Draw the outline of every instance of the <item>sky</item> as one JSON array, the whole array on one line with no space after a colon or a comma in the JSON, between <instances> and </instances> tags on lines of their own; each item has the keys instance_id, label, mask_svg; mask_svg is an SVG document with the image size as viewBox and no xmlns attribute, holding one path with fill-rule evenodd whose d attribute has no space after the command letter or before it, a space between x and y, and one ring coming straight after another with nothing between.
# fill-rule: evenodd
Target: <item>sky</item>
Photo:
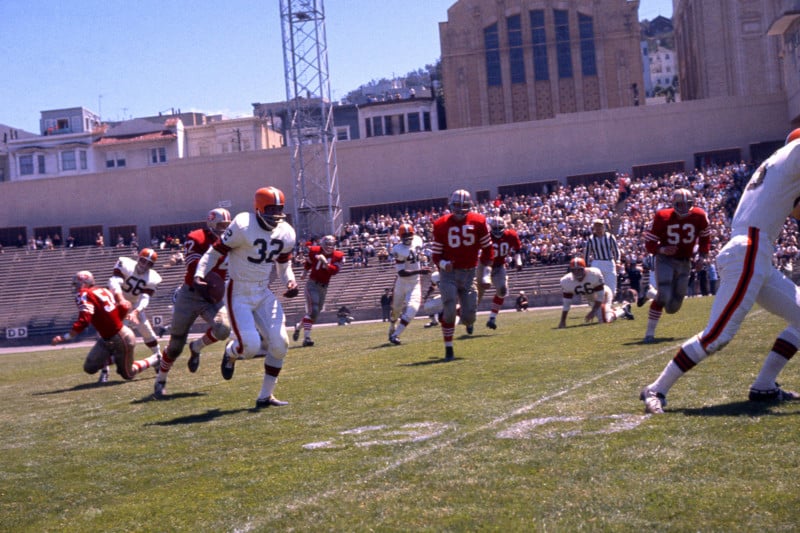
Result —
<instances>
[{"instance_id":1,"label":"sky","mask_svg":"<svg viewBox=\"0 0 800 533\"><path fill-rule=\"evenodd\" d=\"M0 0L0 73L0 123L38 134L40 111L83 106L111 121L169 113L174 110L221 114L229 118L252 115L252 103L285 101L286 97L279 0ZM447 20L447 10L456 0L328 0L324 2L331 98L337 100L369 81L401 75L436 62L440 55L438 24ZM672 0L640 0L639 20L672 15Z\"/></svg>"}]
</instances>

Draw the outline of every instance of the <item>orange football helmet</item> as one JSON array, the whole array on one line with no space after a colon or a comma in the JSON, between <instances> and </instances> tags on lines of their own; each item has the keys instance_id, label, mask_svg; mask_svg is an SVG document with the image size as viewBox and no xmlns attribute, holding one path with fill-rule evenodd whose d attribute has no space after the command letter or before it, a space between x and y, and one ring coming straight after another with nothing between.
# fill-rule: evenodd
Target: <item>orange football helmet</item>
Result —
<instances>
[{"instance_id":1,"label":"orange football helmet","mask_svg":"<svg viewBox=\"0 0 800 533\"><path fill-rule=\"evenodd\" d=\"M285 197L283 192L275 187L269 187L259 188L255 193L254 206L257 217L262 221L266 228L271 231L287 216L283 213L285 205Z\"/></svg>"}]
</instances>

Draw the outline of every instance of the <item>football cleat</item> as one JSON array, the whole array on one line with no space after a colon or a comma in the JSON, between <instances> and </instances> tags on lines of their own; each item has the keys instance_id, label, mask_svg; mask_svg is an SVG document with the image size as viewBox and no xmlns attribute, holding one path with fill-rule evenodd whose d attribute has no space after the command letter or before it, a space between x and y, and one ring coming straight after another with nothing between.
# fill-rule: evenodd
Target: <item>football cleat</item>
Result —
<instances>
[{"instance_id":1,"label":"football cleat","mask_svg":"<svg viewBox=\"0 0 800 533\"><path fill-rule=\"evenodd\" d=\"M625 319L630 320L634 320L635 318L631 311L631 304L629 303L623 307L624 315L623 315Z\"/></svg>"},{"instance_id":2,"label":"football cleat","mask_svg":"<svg viewBox=\"0 0 800 533\"><path fill-rule=\"evenodd\" d=\"M792 391L786 391L782 389L778 383L775 383L775 389L763 390L755 389L751 387L749 391L749 400L755 402L781 403L787 401L795 401L800 400L800 394Z\"/></svg>"},{"instance_id":3,"label":"football cleat","mask_svg":"<svg viewBox=\"0 0 800 533\"><path fill-rule=\"evenodd\" d=\"M646 288L638 295L637 302L637 307L641 307L648 301L647 292L647 288Z\"/></svg>"},{"instance_id":4,"label":"football cleat","mask_svg":"<svg viewBox=\"0 0 800 533\"><path fill-rule=\"evenodd\" d=\"M226 380L232 379L235 369L235 359L228 355L226 346L226 350L224 351L220 369L222 377Z\"/></svg>"},{"instance_id":5,"label":"football cleat","mask_svg":"<svg viewBox=\"0 0 800 533\"><path fill-rule=\"evenodd\" d=\"M396 345L400 345L401 343L400 339L395 335L390 335L389 338L389 342Z\"/></svg>"},{"instance_id":6,"label":"football cleat","mask_svg":"<svg viewBox=\"0 0 800 533\"><path fill-rule=\"evenodd\" d=\"M265 398L261 398L257 399L255 407L258 409L262 408L286 406L290 402L279 400L272 395L268 396L270 397Z\"/></svg>"},{"instance_id":7,"label":"football cleat","mask_svg":"<svg viewBox=\"0 0 800 533\"><path fill-rule=\"evenodd\" d=\"M493 317L489 319L486 324L486 327L490 329L495 330L497 329L497 325L494 317Z\"/></svg>"},{"instance_id":8,"label":"football cleat","mask_svg":"<svg viewBox=\"0 0 800 533\"><path fill-rule=\"evenodd\" d=\"M452 346L446 346L445 349L445 361L450 361L454 360L454 351Z\"/></svg>"},{"instance_id":9,"label":"football cleat","mask_svg":"<svg viewBox=\"0 0 800 533\"><path fill-rule=\"evenodd\" d=\"M439 326L439 323L435 321L432 321L424 325L424 328L429 328Z\"/></svg>"},{"instance_id":10,"label":"football cleat","mask_svg":"<svg viewBox=\"0 0 800 533\"><path fill-rule=\"evenodd\" d=\"M645 387L640 393L640 400L644 402L645 406L645 412L651 414L664 414L663 408L667 403L664 394L655 391Z\"/></svg>"},{"instance_id":11,"label":"football cleat","mask_svg":"<svg viewBox=\"0 0 800 533\"><path fill-rule=\"evenodd\" d=\"M294 341L298 341L300 333L300 324L298 321L295 326L292 336L292 337Z\"/></svg>"},{"instance_id":12,"label":"football cleat","mask_svg":"<svg viewBox=\"0 0 800 533\"><path fill-rule=\"evenodd\" d=\"M99 378L97 383L102 384L106 384L109 380L109 373L107 369L102 369L100 372Z\"/></svg>"},{"instance_id":13,"label":"football cleat","mask_svg":"<svg viewBox=\"0 0 800 533\"><path fill-rule=\"evenodd\" d=\"M200 353L195 351L192 347L191 342L189 345L191 355L187 363L188 368L191 373L197 372L200 362Z\"/></svg>"},{"instance_id":14,"label":"football cleat","mask_svg":"<svg viewBox=\"0 0 800 533\"><path fill-rule=\"evenodd\" d=\"M309 338L307 338L303 340L303 342L302 346L305 347L311 347L315 344L313 340Z\"/></svg>"},{"instance_id":15,"label":"football cleat","mask_svg":"<svg viewBox=\"0 0 800 533\"><path fill-rule=\"evenodd\" d=\"M466 333L470 335L472 335L474 331L474 325L472 324L468 324L470 325L466 325Z\"/></svg>"},{"instance_id":16,"label":"football cleat","mask_svg":"<svg viewBox=\"0 0 800 533\"><path fill-rule=\"evenodd\" d=\"M648 336L645 336L642 342L645 344L653 344L656 342L654 336L650 335L646 335Z\"/></svg>"},{"instance_id":17,"label":"football cleat","mask_svg":"<svg viewBox=\"0 0 800 533\"><path fill-rule=\"evenodd\" d=\"M166 399L166 381L162 381L156 380L154 386L153 398L157 400Z\"/></svg>"}]
</instances>

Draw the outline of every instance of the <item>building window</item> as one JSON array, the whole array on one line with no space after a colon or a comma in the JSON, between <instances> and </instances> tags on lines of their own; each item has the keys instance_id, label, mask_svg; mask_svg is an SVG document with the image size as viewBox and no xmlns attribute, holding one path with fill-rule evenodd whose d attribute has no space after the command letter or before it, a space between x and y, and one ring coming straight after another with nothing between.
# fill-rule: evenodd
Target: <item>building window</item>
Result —
<instances>
[{"instance_id":1,"label":"building window","mask_svg":"<svg viewBox=\"0 0 800 533\"><path fill-rule=\"evenodd\" d=\"M74 151L65 151L61 153L61 166L63 171L75 170L77 169L75 153Z\"/></svg>"},{"instance_id":2,"label":"building window","mask_svg":"<svg viewBox=\"0 0 800 533\"><path fill-rule=\"evenodd\" d=\"M33 175L34 171L33 155L23 155L19 157L19 161L20 175Z\"/></svg>"},{"instance_id":3,"label":"building window","mask_svg":"<svg viewBox=\"0 0 800 533\"><path fill-rule=\"evenodd\" d=\"M525 75L521 19L521 15L516 15L507 18L507 25L509 49L510 69L511 83L525 83Z\"/></svg>"},{"instance_id":4,"label":"building window","mask_svg":"<svg viewBox=\"0 0 800 533\"><path fill-rule=\"evenodd\" d=\"M393 129L392 116L390 115L386 115L388 116L383 117L385 135L394 135Z\"/></svg>"},{"instance_id":5,"label":"building window","mask_svg":"<svg viewBox=\"0 0 800 533\"><path fill-rule=\"evenodd\" d=\"M38 173L41 174L46 174L45 155L41 154L37 156L38 169Z\"/></svg>"},{"instance_id":6,"label":"building window","mask_svg":"<svg viewBox=\"0 0 800 533\"><path fill-rule=\"evenodd\" d=\"M371 121L368 117L365 121L365 130L366 137L371 137L373 136L372 129L372 125Z\"/></svg>"},{"instance_id":7,"label":"building window","mask_svg":"<svg viewBox=\"0 0 800 533\"><path fill-rule=\"evenodd\" d=\"M126 161L125 157L123 153L117 153L111 152L106 154L106 168L121 168L126 167Z\"/></svg>"},{"instance_id":8,"label":"building window","mask_svg":"<svg viewBox=\"0 0 800 533\"><path fill-rule=\"evenodd\" d=\"M80 168L85 171L88 167L87 158L87 152L84 150L80 150L79 153Z\"/></svg>"},{"instance_id":9,"label":"building window","mask_svg":"<svg viewBox=\"0 0 800 533\"><path fill-rule=\"evenodd\" d=\"M335 131L336 139L340 141L350 140L350 133L349 126L338 126L340 127L335 127Z\"/></svg>"},{"instance_id":10,"label":"building window","mask_svg":"<svg viewBox=\"0 0 800 533\"><path fill-rule=\"evenodd\" d=\"M384 136L383 129L383 122L382 117L378 116L372 118L372 122L373 134L376 136Z\"/></svg>"},{"instance_id":11,"label":"building window","mask_svg":"<svg viewBox=\"0 0 800 533\"><path fill-rule=\"evenodd\" d=\"M593 27L593 21L592 17L578 13L581 62L582 72L583 76L596 76L597 72L595 50L595 45Z\"/></svg>"},{"instance_id":12,"label":"building window","mask_svg":"<svg viewBox=\"0 0 800 533\"><path fill-rule=\"evenodd\" d=\"M408 113L408 126L409 132L420 132L421 130L420 120L419 113Z\"/></svg>"},{"instance_id":13,"label":"building window","mask_svg":"<svg viewBox=\"0 0 800 533\"><path fill-rule=\"evenodd\" d=\"M501 67L499 45L499 36L497 23L484 29L484 36L486 59L487 81L489 86L502 86Z\"/></svg>"},{"instance_id":14,"label":"building window","mask_svg":"<svg viewBox=\"0 0 800 533\"><path fill-rule=\"evenodd\" d=\"M571 57L570 39L568 15L568 10L554 10L555 32L555 36L558 72L559 78L572 78L573 76Z\"/></svg>"},{"instance_id":15,"label":"building window","mask_svg":"<svg viewBox=\"0 0 800 533\"><path fill-rule=\"evenodd\" d=\"M56 123L56 129L60 131L64 131L69 130L69 119L58 119Z\"/></svg>"},{"instance_id":16,"label":"building window","mask_svg":"<svg viewBox=\"0 0 800 533\"><path fill-rule=\"evenodd\" d=\"M423 115L423 123L424 131L432 131L431 116L430 112L424 110Z\"/></svg>"},{"instance_id":17,"label":"building window","mask_svg":"<svg viewBox=\"0 0 800 533\"><path fill-rule=\"evenodd\" d=\"M534 65L534 79L538 81L544 81L549 80L546 37L544 14L544 10L534 10L530 12L530 17L532 33L533 67Z\"/></svg>"},{"instance_id":18,"label":"building window","mask_svg":"<svg viewBox=\"0 0 800 533\"><path fill-rule=\"evenodd\" d=\"M152 148L150 151L150 159L152 164L166 163L167 159L166 152L166 148L161 147L159 148Z\"/></svg>"}]
</instances>

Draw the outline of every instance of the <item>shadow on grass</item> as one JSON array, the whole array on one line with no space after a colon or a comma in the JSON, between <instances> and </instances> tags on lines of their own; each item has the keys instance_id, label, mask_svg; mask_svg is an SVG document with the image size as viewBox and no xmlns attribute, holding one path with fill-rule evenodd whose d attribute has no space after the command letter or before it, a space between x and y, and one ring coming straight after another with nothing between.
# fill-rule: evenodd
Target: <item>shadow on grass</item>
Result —
<instances>
[{"instance_id":1,"label":"shadow on grass","mask_svg":"<svg viewBox=\"0 0 800 533\"><path fill-rule=\"evenodd\" d=\"M95 389L99 389L124 385L128 381L111 381L104 383L100 383L95 381L95 382L84 383L67 388L61 389L57 389L49 391L37 392L32 393L32 396L40 396L87 390Z\"/></svg>"},{"instance_id":2,"label":"shadow on grass","mask_svg":"<svg viewBox=\"0 0 800 533\"><path fill-rule=\"evenodd\" d=\"M253 410L249 408L243 408L231 410L209 409L205 413L201 413L179 417L169 420L145 424L145 426L171 426L209 422L224 416L233 415L245 412L252 412Z\"/></svg>"},{"instance_id":3,"label":"shadow on grass","mask_svg":"<svg viewBox=\"0 0 800 533\"><path fill-rule=\"evenodd\" d=\"M776 416L787 416L800 414L797 412L773 412L770 408L786 404L780 403L742 401L737 401L723 404L698 408L690 408L673 410L677 413L682 413L686 416L724 417L728 416L732 417L737 416L761 416L765 415Z\"/></svg>"},{"instance_id":4,"label":"shadow on grass","mask_svg":"<svg viewBox=\"0 0 800 533\"><path fill-rule=\"evenodd\" d=\"M399 366L413 367L418 366L424 366L428 365L449 363L454 362L452 361L463 359L457 356L451 360L446 360L440 357L441 358L431 358L427 360L408 363Z\"/></svg>"},{"instance_id":5,"label":"shadow on grass","mask_svg":"<svg viewBox=\"0 0 800 533\"><path fill-rule=\"evenodd\" d=\"M653 342L647 343L644 342L643 338L638 340L622 343L622 345L627 346L650 345L656 348L659 344L670 343L674 343L679 340L674 337L656 337Z\"/></svg>"},{"instance_id":6,"label":"shadow on grass","mask_svg":"<svg viewBox=\"0 0 800 533\"><path fill-rule=\"evenodd\" d=\"M151 394L138 400L135 400L130 403L134 404L148 403L152 401L163 402L187 398L195 398L207 396L207 393L203 392L183 392L179 393L171 393L167 394L161 398L157 399Z\"/></svg>"}]
</instances>

